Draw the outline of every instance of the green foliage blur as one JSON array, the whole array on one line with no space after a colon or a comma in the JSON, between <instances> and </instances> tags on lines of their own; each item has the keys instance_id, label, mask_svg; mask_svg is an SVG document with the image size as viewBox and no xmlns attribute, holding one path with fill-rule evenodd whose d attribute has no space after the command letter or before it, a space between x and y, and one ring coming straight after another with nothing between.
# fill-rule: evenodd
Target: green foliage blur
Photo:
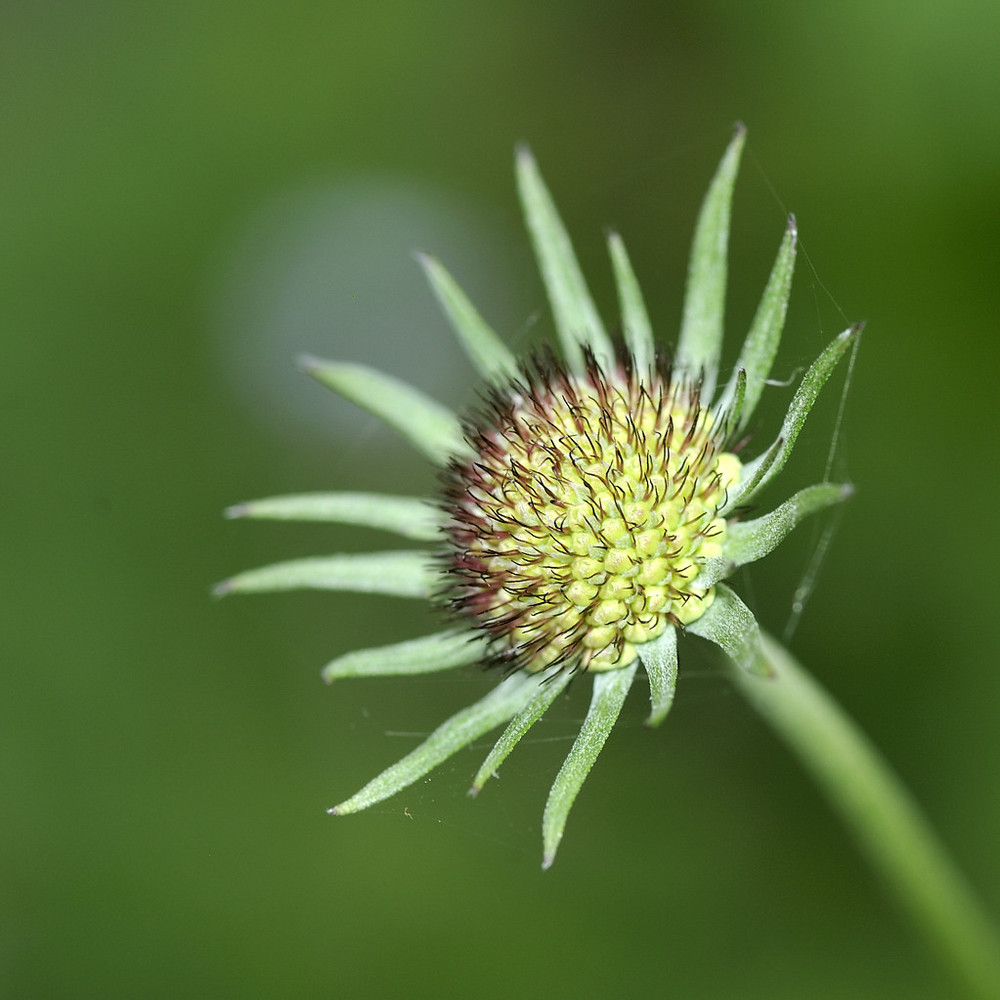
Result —
<instances>
[{"instance_id":1,"label":"green foliage blur","mask_svg":"<svg viewBox=\"0 0 1000 1000\"><path fill-rule=\"evenodd\" d=\"M460 408L476 393L409 251L438 253L508 342L523 349L552 330L513 193L512 149L529 141L561 208L606 319L616 316L602 227L623 232L661 339L675 336L693 217L735 119L747 121L750 141L736 193L728 319L730 361L751 317L790 211L797 213L803 245L777 378L788 378L849 322L868 320L832 468L859 486L837 529L791 647L884 749L993 911L1000 912L1000 633L996 626L998 529L980 510L998 486L996 390L1000 196L1000 5L984 0L951 3L513 3L97 2L69 6L13 0L0 11L0 247L3 696L0 702L0 995L13 998L415 997L946 998L955 995L799 768L727 685L705 647L685 641L676 708L660 732L642 729L643 700L635 695L576 806L554 870L540 872L540 818L546 790L587 705L581 684L474 803L464 795L485 746L372 812L338 820L324 813L492 681L473 672L411 680L321 684L319 667L344 650L398 640L435 627L432 613L407 601L321 594L211 600L211 584L243 568L300 555L393 546L394 540L355 529L223 521L224 506L259 496L314 489L433 490L433 472L394 435L292 370L298 351L377 363ZM780 635L820 534L809 525L773 559L736 582L765 625ZM781 481L785 494L823 474L845 382L840 370ZM773 387L768 440L790 389Z\"/></svg>"}]
</instances>

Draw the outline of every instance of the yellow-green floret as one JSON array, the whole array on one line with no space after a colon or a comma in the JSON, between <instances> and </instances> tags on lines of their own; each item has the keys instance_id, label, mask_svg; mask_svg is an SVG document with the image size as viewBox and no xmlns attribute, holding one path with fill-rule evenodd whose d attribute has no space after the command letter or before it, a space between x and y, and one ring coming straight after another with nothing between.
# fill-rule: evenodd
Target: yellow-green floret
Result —
<instances>
[{"instance_id":1,"label":"yellow-green floret","mask_svg":"<svg viewBox=\"0 0 1000 1000\"><path fill-rule=\"evenodd\" d=\"M725 428L700 401L698 387L683 378L674 381L666 368L639 374L623 366L606 375L592 361L584 378L569 376L551 362L538 362L526 370L522 379L491 393L485 413L466 430L475 457L454 462L448 470L445 489L451 605L491 636L496 657L514 666L537 671L556 665L579 670L610 670L633 662L637 646L658 637L670 623L684 626L698 619L711 603L715 591L694 586L704 560L721 554L727 524L718 514L741 471L737 456L723 450Z\"/></svg>"}]
</instances>

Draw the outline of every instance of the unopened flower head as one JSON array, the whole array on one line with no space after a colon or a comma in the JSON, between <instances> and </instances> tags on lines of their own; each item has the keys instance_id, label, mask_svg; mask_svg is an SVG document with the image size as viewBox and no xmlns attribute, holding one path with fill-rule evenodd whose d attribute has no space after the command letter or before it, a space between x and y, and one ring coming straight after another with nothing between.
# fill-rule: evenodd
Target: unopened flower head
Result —
<instances>
[{"instance_id":1,"label":"unopened flower head","mask_svg":"<svg viewBox=\"0 0 1000 1000\"><path fill-rule=\"evenodd\" d=\"M476 455L454 461L448 469L445 510L449 548L446 568L453 607L492 637L498 659L538 672L555 666L592 672L625 667L636 658L636 648L660 636L669 625L687 625L699 618L712 602L715 588L696 582L705 559L722 556L727 521L717 515L739 475L740 461L724 448L725 424L702 406L697 385L682 377L675 380L666 364L641 374L621 362L606 372L590 357L584 377L570 376L551 359L531 365L522 378L490 393L488 407L466 433Z\"/></svg>"},{"instance_id":2,"label":"unopened flower head","mask_svg":"<svg viewBox=\"0 0 1000 1000\"><path fill-rule=\"evenodd\" d=\"M359 811L410 786L442 761L497 727L505 727L472 781L477 793L575 675L592 676L591 702L580 732L553 784L543 818L544 864L551 864L577 793L609 736L640 666L648 681L652 726L664 720L675 697L678 632L708 639L748 672L766 675L757 622L725 580L735 569L769 554L804 517L847 498L851 487L826 482L800 490L769 513L747 520L749 505L782 469L819 391L861 328L853 326L834 339L803 375L774 441L750 458L739 445L768 379L784 323L796 251L796 221L789 219L768 283L729 379L719 387L730 206L745 133L739 126L711 184L696 225L681 326L674 350L656 339L622 239L612 233L608 244L619 296L623 344L616 348L587 289L567 234L530 152L517 152L517 179L522 206L555 321L561 356L549 348L519 363L438 261L424 254L418 257L459 342L480 373L482 406L464 421L410 385L361 365L304 358L301 366L325 385L373 412L405 435L442 471L442 492L430 499L357 493L298 494L232 507L230 516L333 521L392 531L427 547L296 560L242 573L219 586L218 593L318 588L444 601L452 618L447 628L429 636L347 653L324 667L324 679L406 675L500 662L497 684L487 695L447 720L414 750L329 812L338 815Z\"/></svg>"}]
</instances>

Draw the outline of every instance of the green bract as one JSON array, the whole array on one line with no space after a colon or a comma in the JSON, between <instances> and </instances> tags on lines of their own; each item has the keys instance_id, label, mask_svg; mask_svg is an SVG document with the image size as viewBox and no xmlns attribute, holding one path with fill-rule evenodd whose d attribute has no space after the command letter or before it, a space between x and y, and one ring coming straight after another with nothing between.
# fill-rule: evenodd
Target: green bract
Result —
<instances>
[{"instance_id":1,"label":"green bract","mask_svg":"<svg viewBox=\"0 0 1000 1000\"><path fill-rule=\"evenodd\" d=\"M340 816L363 809L408 786L453 753L507 724L473 781L476 793L577 672L594 675L590 709L550 792L543 819L544 866L552 864L574 798L606 742L640 666L649 680L652 725L660 724L672 705L677 675L677 631L683 629L717 644L741 669L767 674L757 622L725 580L735 569L769 554L802 518L849 497L850 486L824 483L801 490L770 513L752 520L733 519L780 471L823 384L860 330L857 326L837 336L802 377L776 439L749 461L733 453L764 390L782 332L795 258L797 229L791 218L764 293L729 381L717 388L721 352L730 207L745 134L738 128L705 197L694 236L681 331L671 360L656 346L639 286L620 237L612 233L609 248L620 301L624 348L617 351L590 296L566 232L530 153L522 148L516 156L518 190L553 314L563 363L549 351L520 364L437 260L422 254L418 259L463 348L484 379L485 408L464 421L408 385L360 365L304 358L305 371L398 429L443 470L443 493L433 500L351 493L299 495L256 501L229 509L229 516L344 522L391 530L431 548L294 560L241 574L220 585L220 593L308 588L353 590L400 596L444 595L455 621L446 631L388 646L349 653L324 667L323 678L414 674L495 661L507 668L491 693L443 723L423 744L329 812Z\"/></svg>"}]
</instances>

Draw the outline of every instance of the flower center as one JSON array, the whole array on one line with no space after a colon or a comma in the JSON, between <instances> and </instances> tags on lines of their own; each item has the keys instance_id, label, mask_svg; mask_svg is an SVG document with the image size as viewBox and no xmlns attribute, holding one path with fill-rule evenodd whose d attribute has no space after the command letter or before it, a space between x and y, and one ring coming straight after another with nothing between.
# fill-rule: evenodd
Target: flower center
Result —
<instances>
[{"instance_id":1,"label":"flower center","mask_svg":"<svg viewBox=\"0 0 1000 1000\"><path fill-rule=\"evenodd\" d=\"M483 419L467 432L476 457L451 466L444 493L448 523L451 604L491 636L498 658L533 671L559 664L582 671L621 668L636 658L635 646L656 638L670 624L686 625L704 614L715 594L694 584L704 560L720 554L727 523L717 515L728 487L739 479L740 461L722 449L722 430L700 403L697 387L659 372L644 380L622 369L607 377L594 364L583 379L538 364L525 379L493 394Z\"/></svg>"}]
</instances>

